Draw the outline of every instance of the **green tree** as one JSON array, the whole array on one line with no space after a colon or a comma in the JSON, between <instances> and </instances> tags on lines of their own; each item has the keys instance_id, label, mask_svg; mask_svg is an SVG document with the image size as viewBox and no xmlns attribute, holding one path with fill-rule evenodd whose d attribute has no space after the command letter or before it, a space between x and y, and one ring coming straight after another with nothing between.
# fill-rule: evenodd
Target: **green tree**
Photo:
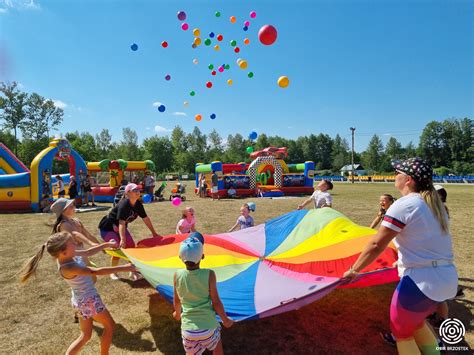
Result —
<instances>
[{"instance_id":1,"label":"green tree","mask_svg":"<svg viewBox=\"0 0 474 355\"><path fill-rule=\"evenodd\" d=\"M450 156L451 156L449 147L447 143L447 138L444 126L442 122L432 121L426 125L420 137L418 152L419 155L428 161L434 166L450 166Z\"/></svg>"},{"instance_id":2,"label":"green tree","mask_svg":"<svg viewBox=\"0 0 474 355\"><path fill-rule=\"evenodd\" d=\"M6 145L9 149L14 150L15 144L17 143L13 134L11 134L9 130L6 130L0 129L0 142Z\"/></svg>"},{"instance_id":3,"label":"green tree","mask_svg":"<svg viewBox=\"0 0 474 355\"><path fill-rule=\"evenodd\" d=\"M262 133L257 137L256 143L255 141L254 147L255 151L264 149L265 148L270 146L271 145L268 138L266 134ZM249 142L250 144L250 141Z\"/></svg>"},{"instance_id":4,"label":"green tree","mask_svg":"<svg viewBox=\"0 0 474 355\"><path fill-rule=\"evenodd\" d=\"M110 133L108 129L102 129L100 133L95 135L95 145L97 149L97 152L100 158L99 160L105 159L106 158L110 156L110 153L113 147L112 139L112 135Z\"/></svg>"},{"instance_id":5,"label":"green tree","mask_svg":"<svg viewBox=\"0 0 474 355\"><path fill-rule=\"evenodd\" d=\"M204 162L206 156L207 148L208 150L207 143L207 136L201 132L199 128L195 126L191 134L188 134L187 139L189 143L188 151L193 157L196 162ZM194 170L194 167L191 168Z\"/></svg>"},{"instance_id":6,"label":"green tree","mask_svg":"<svg viewBox=\"0 0 474 355\"><path fill-rule=\"evenodd\" d=\"M170 140L167 136L161 137L156 135L145 139L143 143L144 150L144 154L143 156L145 160L150 160L154 162L156 166L156 172L161 173L170 171L172 167L173 161L173 147Z\"/></svg>"},{"instance_id":7,"label":"green tree","mask_svg":"<svg viewBox=\"0 0 474 355\"><path fill-rule=\"evenodd\" d=\"M105 158L99 155L97 149L96 143L94 137L90 133L86 132L77 132L72 132L66 133L65 137L69 142L71 146L74 150L78 152L82 157L85 161L99 161Z\"/></svg>"},{"instance_id":8,"label":"green tree","mask_svg":"<svg viewBox=\"0 0 474 355\"><path fill-rule=\"evenodd\" d=\"M171 136L171 140L173 147L175 153L181 152L185 152L188 148L189 144L185 133L182 128L178 125L172 131Z\"/></svg>"},{"instance_id":9,"label":"green tree","mask_svg":"<svg viewBox=\"0 0 474 355\"><path fill-rule=\"evenodd\" d=\"M8 83L2 82L0 88L0 92L3 96L0 96L0 118L4 121L3 126L7 129L12 129L14 132L14 144L13 148L15 155L18 155L17 143L18 141L18 130L26 118L26 114L28 99L28 95L25 93L17 89L18 85L16 82Z\"/></svg>"},{"instance_id":10,"label":"green tree","mask_svg":"<svg viewBox=\"0 0 474 355\"><path fill-rule=\"evenodd\" d=\"M128 127L122 129L123 138L121 142L117 146L116 152L115 152L118 156L114 157L117 159L122 159L130 161L137 161L142 160L142 152L138 144L138 136L135 130Z\"/></svg>"},{"instance_id":11,"label":"green tree","mask_svg":"<svg viewBox=\"0 0 474 355\"><path fill-rule=\"evenodd\" d=\"M338 133L333 141L331 156L331 167L334 172L338 172L344 166L350 163L351 159L351 154L350 156L348 142L344 139L342 139Z\"/></svg>"},{"instance_id":12,"label":"green tree","mask_svg":"<svg viewBox=\"0 0 474 355\"><path fill-rule=\"evenodd\" d=\"M417 154L417 150L412 141L411 141L404 147L402 155L402 159L407 159L413 157L415 157Z\"/></svg>"},{"instance_id":13,"label":"green tree","mask_svg":"<svg viewBox=\"0 0 474 355\"><path fill-rule=\"evenodd\" d=\"M245 161L249 161L248 154L246 151L248 141L244 139L241 134L238 133L234 135L229 135L227 139L227 148L223 156L223 161L230 163L236 163Z\"/></svg>"},{"instance_id":14,"label":"green tree","mask_svg":"<svg viewBox=\"0 0 474 355\"><path fill-rule=\"evenodd\" d=\"M209 133L208 140L209 146L206 159L205 158L205 162L210 162L218 160L222 160L223 150L224 152L222 139L218 132L214 129L213 129L210 134Z\"/></svg>"},{"instance_id":15,"label":"green tree","mask_svg":"<svg viewBox=\"0 0 474 355\"><path fill-rule=\"evenodd\" d=\"M18 154L19 159L27 166L30 166L34 158L44 149L49 146L49 141L48 137L43 137L37 140L28 138L24 138L21 143L19 147Z\"/></svg>"},{"instance_id":16,"label":"green tree","mask_svg":"<svg viewBox=\"0 0 474 355\"><path fill-rule=\"evenodd\" d=\"M289 140L288 145L288 162L293 163L301 163L305 161L302 147L297 141L293 140Z\"/></svg>"},{"instance_id":17,"label":"green tree","mask_svg":"<svg viewBox=\"0 0 474 355\"><path fill-rule=\"evenodd\" d=\"M370 141L366 150L363 154L363 164L366 169L372 169L377 171L380 170L382 164L381 163L383 159L384 147L382 141L378 135L374 135Z\"/></svg>"},{"instance_id":18,"label":"green tree","mask_svg":"<svg viewBox=\"0 0 474 355\"><path fill-rule=\"evenodd\" d=\"M49 138L51 129L53 131L62 122L64 113L62 109L55 106L53 100L47 100L37 93L33 93L29 96L26 119L21 125L23 137L30 138L36 140L46 137Z\"/></svg>"},{"instance_id":19,"label":"green tree","mask_svg":"<svg viewBox=\"0 0 474 355\"><path fill-rule=\"evenodd\" d=\"M401 159L401 157L403 153L403 149L401 145L395 137L390 137L385 147L385 154L391 159Z\"/></svg>"}]
</instances>

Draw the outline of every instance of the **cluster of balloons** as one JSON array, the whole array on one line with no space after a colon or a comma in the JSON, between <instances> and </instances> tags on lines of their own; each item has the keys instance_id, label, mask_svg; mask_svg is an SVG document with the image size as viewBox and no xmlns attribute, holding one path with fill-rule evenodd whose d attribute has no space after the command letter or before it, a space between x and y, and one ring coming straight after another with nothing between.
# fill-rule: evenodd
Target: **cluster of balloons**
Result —
<instances>
[{"instance_id":1,"label":"cluster of balloons","mask_svg":"<svg viewBox=\"0 0 474 355\"><path fill-rule=\"evenodd\" d=\"M252 141L256 140L258 136L257 132L253 131L251 133L250 131L248 138ZM253 146L249 146L246 148L246 152L249 154L253 153L254 151L254 150Z\"/></svg>"}]
</instances>

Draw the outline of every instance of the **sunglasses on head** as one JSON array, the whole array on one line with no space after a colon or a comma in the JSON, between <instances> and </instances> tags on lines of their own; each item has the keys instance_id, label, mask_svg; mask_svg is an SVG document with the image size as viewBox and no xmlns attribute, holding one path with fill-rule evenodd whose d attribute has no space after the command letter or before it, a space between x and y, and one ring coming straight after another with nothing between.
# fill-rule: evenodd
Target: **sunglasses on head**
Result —
<instances>
[{"instance_id":1,"label":"sunglasses on head","mask_svg":"<svg viewBox=\"0 0 474 355\"><path fill-rule=\"evenodd\" d=\"M140 192L140 189L139 188L135 188L135 189L130 190L133 192Z\"/></svg>"}]
</instances>

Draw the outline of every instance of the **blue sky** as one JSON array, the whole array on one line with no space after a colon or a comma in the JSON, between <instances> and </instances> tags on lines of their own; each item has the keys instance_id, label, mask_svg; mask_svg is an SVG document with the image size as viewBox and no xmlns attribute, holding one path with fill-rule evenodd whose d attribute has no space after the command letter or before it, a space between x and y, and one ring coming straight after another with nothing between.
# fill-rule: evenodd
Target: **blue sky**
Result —
<instances>
[{"instance_id":1,"label":"blue sky","mask_svg":"<svg viewBox=\"0 0 474 355\"><path fill-rule=\"evenodd\" d=\"M356 151L364 150L373 133L380 134L385 143L391 134L404 144L410 141L418 142L418 137L427 122L452 117L473 117L473 2L468 0L353 1L184 1L0 0L0 53L2 57L1 80L18 81L24 91L39 93L65 107L65 117L60 129L62 133L74 130L96 133L106 127L112 132L114 140L120 140L123 126L137 130L140 140L154 134L165 135L177 124L190 132L196 124L206 134L215 128L223 137L239 132L246 137L250 131L292 138L303 135L325 133L350 138L350 127L356 127ZM193 28L200 28L203 42L210 31L224 35L220 51L202 45L192 50ZM258 42L257 32L263 24L272 24L278 29L278 40L271 46L264 46ZM232 67L223 74L212 77L207 67L211 63L217 66L227 62ZM185 10L190 30L182 31L175 13ZM275 83L281 74L290 77L290 87L282 89ZM236 64L236 58L245 58L249 64L248 70L240 70ZM242 52L235 54L229 42L236 39ZM152 105L157 102L163 103L167 110L162 114ZM249 31L242 30L244 20L251 20ZM129 50L132 43L139 44L138 52ZM257 11L257 19L248 18L251 10ZM203 116L201 123L194 120L196 113ZM232 14L238 21L233 26L229 20ZM251 40L250 46L242 45L245 37ZM160 46L163 40L170 44L166 50ZM213 81L212 89L205 88L206 81ZM191 90L197 91L194 99L188 95ZM247 78L247 71L255 73L252 79ZM214 121L209 118L212 112L218 116ZM233 86L227 86L227 79L233 79ZM217 10L223 14L220 18L214 17ZM163 79L168 73L173 78L169 81ZM198 65L193 64L194 57L200 61Z\"/></svg>"}]
</instances>

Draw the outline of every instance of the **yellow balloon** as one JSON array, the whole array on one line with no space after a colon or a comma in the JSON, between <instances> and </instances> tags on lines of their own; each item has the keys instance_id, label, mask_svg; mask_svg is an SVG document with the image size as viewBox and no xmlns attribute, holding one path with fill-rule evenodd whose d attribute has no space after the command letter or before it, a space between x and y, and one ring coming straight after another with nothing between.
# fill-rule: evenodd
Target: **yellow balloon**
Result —
<instances>
[{"instance_id":1,"label":"yellow balloon","mask_svg":"<svg viewBox=\"0 0 474 355\"><path fill-rule=\"evenodd\" d=\"M248 65L247 61L243 60L241 60L238 64L241 69L245 69L249 66Z\"/></svg>"},{"instance_id":2,"label":"yellow balloon","mask_svg":"<svg viewBox=\"0 0 474 355\"><path fill-rule=\"evenodd\" d=\"M198 46L202 43L201 40L202 39L198 37L194 39L194 43Z\"/></svg>"},{"instance_id":3,"label":"yellow balloon","mask_svg":"<svg viewBox=\"0 0 474 355\"><path fill-rule=\"evenodd\" d=\"M220 48L219 45L215 45L214 48L217 52Z\"/></svg>"},{"instance_id":4,"label":"yellow balloon","mask_svg":"<svg viewBox=\"0 0 474 355\"><path fill-rule=\"evenodd\" d=\"M282 88L286 88L289 84L289 78L285 76L280 76L282 77L279 77L277 82L280 87Z\"/></svg>"},{"instance_id":5,"label":"yellow balloon","mask_svg":"<svg viewBox=\"0 0 474 355\"><path fill-rule=\"evenodd\" d=\"M227 82L227 83L230 87L233 83L232 79L228 79Z\"/></svg>"},{"instance_id":6,"label":"yellow balloon","mask_svg":"<svg viewBox=\"0 0 474 355\"><path fill-rule=\"evenodd\" d=\"M196 27L193 31L193 35L196 37L199 37L200 35L200 30L197 28Z\"/></svg>"}]
</instances>

